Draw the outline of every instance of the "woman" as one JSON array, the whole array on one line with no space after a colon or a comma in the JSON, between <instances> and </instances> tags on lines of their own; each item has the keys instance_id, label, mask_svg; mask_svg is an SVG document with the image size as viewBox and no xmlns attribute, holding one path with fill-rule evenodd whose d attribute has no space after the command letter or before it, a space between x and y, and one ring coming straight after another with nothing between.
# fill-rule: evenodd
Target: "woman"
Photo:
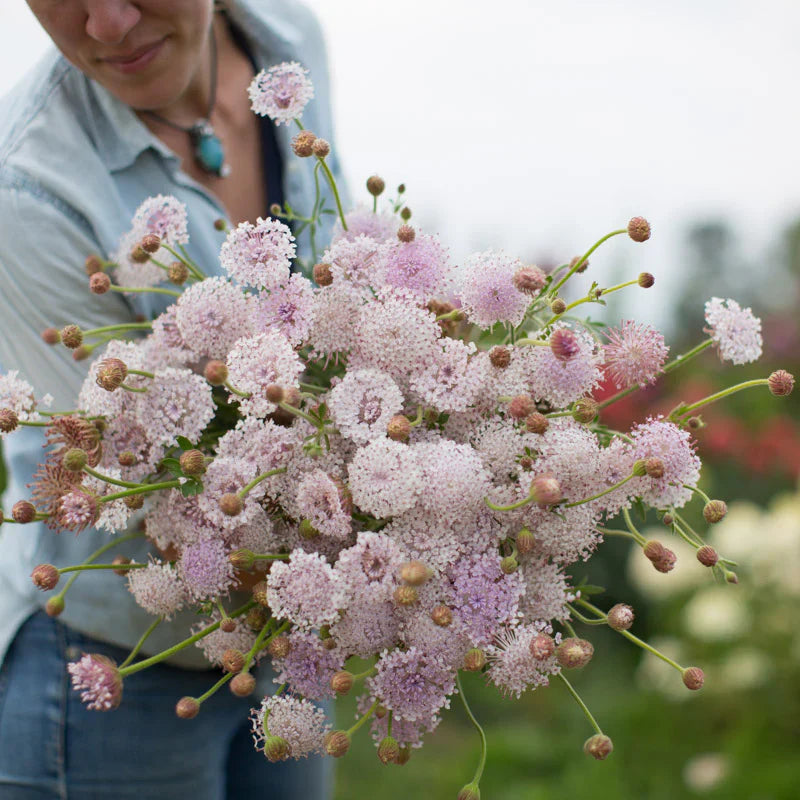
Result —
<instances>
[{"instance_id":1,"label":"woman","mask_svg":"<svg viewBox=\"0 0 800 800\"><path fill-rule=\"evenodd\" d=\"M174 195L188 207L191 256L210 274L218 273L217 253L224 236L213 224L222 217L231 225L266 214L270 204L287 202L296 209L310 209L315 194L309 162L290 158L290 131L251 114L246 89L256 70L284 61L299 61L309 70L317 95L304 114L304 124L320 136L332 140L324 45L317 24L308 11L291 0L232 0L222 8L208 0L27 0L57 48L0 103L0 365L0 374L16 368L42 394L54 396L53 409L72 409L88 362L74 362L63 348L47 348L40 339L41 330L76 322L86 329L152 316L165 308L162 295L89 295L82 264L89 252L111 258L138 205L149 195ZM217 678L193 647L126 682L123 705L109 716L86 710L67 685L66 664L85 651L104 653L120 662L150 622L110 570L82 577L70 590L63 613L55 620L41 610L48 597L33 587L29 576L36 563L77 564L108 540L108 535L91 530L58 536L36 523L3 526L0 537L0 795L6 800L29 798L154 798L323 797L328 783L322 761L271 765L252 748L246 713L259 697L237 698L225 690L210 698L197 720L178 720L173 709L179 696L200 696ZM10 475L4 505L25 497L44 442L36 428L26 428L3 442ZM142 652L155 653L184 637L197 616L185 614L155 630ZM117 552L146 561L146 548L129 543ZM271 676L263 675L257 692L268 691ZM338 174L334 155L328 165Z\"/></svg>"}]
</instances>

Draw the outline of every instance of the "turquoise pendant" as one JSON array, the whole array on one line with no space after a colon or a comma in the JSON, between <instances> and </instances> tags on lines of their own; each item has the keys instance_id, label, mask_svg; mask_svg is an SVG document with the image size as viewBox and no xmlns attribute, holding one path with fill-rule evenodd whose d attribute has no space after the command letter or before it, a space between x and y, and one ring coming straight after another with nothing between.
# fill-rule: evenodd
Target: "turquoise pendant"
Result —
<instances>
[{"instance_id":1,"label":"turquoise pendant","mask_svg":"<svg viewBox=\"0 0 800 800\"><path fill-rule=\"evenodd\" d=\"M207 120L199 120L189 131L193 147L195 160L205 171L224 178L230 173L230 168L225 162L225 156L222 143Z\"/></svg>"}]
</instances>

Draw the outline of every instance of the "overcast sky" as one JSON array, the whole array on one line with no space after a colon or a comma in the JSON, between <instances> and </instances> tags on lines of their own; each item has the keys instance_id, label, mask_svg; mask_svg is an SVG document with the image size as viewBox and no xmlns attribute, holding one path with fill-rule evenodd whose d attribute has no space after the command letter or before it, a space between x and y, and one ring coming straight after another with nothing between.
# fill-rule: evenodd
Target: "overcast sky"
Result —
<instances>
[{"instance_id":1,"label":"overcast sky","mask_svg":"<svg viewBox=\"0 0 800 800\"><path fill-rule=\"evenodd\" d=\"M534 0L406 0L401 4L369 0L310 0L326 30L332 67L338 146L356 197L367 175L380 172L391 187L404 180L417 225L442 235L456 261L476 248L501 247L526 259L566 260L636 213L650 218L655 235L645 246L619 241L592 261L599 276L607 263L626 261L632 274L648 268L666 288L681 275L680 236L691 221L726 214L740 227L745 247L757 253L781 225L800 214L798 77L800 73L800 4L794 0L603 0L561 0L557 3ZM44 41L22 0L2 0L0 19L0 92L10 85L43 48Z\"/></svg>"}]
</instances>

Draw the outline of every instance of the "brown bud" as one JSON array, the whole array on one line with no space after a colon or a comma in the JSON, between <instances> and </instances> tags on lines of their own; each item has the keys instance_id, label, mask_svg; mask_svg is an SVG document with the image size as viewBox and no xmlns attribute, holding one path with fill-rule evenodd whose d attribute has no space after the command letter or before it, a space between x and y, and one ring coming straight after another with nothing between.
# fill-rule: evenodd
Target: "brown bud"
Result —
<instances>
[{"instance_id":1,"label":"brown bud","mask_svg":"<svg viewBox=\"0 0 800 800\"><path fill-rule=\"evenodd\" d=\"M132 510L138 510L144 507L144 494L135 494L133 495L129 495L122 498L123 504L128 508Z\"/></svg>"},{"instance_id":2,"label":"brown bud","mask_svg":"<svg viewBox=\"0 0 800 800\"><path fill-rule=\"evenodd\" d=\"M85 259L84 268L87 275L91 276L102 271L103 267L102 260L95 254L91 254Z\"/></svg>"},{"instance_id":3,"label":"brown bud","mask_svg":"<svg viewBox=\"0 0 800 800\"><path fill-rule=\"evenodd\" d=\"M265 395L268 401L272 403L279 403L284 402L286 394L283 387L277 384L268 384L265 390Z\"/></svg>"},{"instance_id":4,"label":"brown bud","mask_svg":"<svg viewBox=\"0 0 800 800\"><path fill-rule=\"evenodd\" d=\"M197 716L200 710L200 704L194 697L185 696L178 701L175 708L175 712L178 717L182 719L191 719Z\"/></svg>"},{"instance_id":5,"label":"brown bud","mask_svg":"<svg viewBox=\"0 0 800 800\"><path fill-rule=\"evenodd\" d=\"M663 461L659 458L655 457L650 457L644 460L644 466L647 476L656 479L663 477L665 469Z\"/></svg>"},{"instance_id":6,"label":"brown bud","mask_svg":"<svg viewBox=\"0 0 800 800\"><path fill-rule=\"evenodd\" d=\"M157 234L151 233L147 233L142 239L139 246L147 253L152 254L158 251L161 245L161 239Z\"/></svg>"},{"instance_id":7,"label":"brown bud","mask_svg":"<svg viewBox=\"0 0 800 800\"><path fill-rule=\"evenodd\" d=\"M636 242L643 242L649 239L651 234L651 230L650 225L645 218L638 216L632 218L629 222L627 228L628 234L631 239Z\"/></svg>"},{"instance_id":8,"label":"brown bud","mask_svg":"<svg viewBox=\"0 0 800 800\"><path fill-rule=\"evenodd\" d=\"M269 605L267 599L267 593L268 585L266 580L263 580L256 583L251 590L253 598L258 604L268 609Z\"/></svg>"},{"instance_id":9,"label":"brown bud","mask_svg":"<svg viewBox=\"0 0 800 800\"><path fill-rule=\"evenodd\" d=\"M400 750L399 743L393 737L387 736L382 739L377 749L377 754L380 761L385 765L391 763L396 763Z\"/></svg>"},{"instance_id":10,"label":"brown bud","mask_svg":"<svg viewBox=\"0 0 800 800\"><path fill-rule=\"evenodd\" d=\"M324 738L324 747L327 754L337 758L343 757L348 752L350 745L350 737L346 731L342 730L335 730L327 733Z\"/></svg>"},{"instance_id":11,"label":"brown bud","mask_svg":"<svg viewBox=\"0 0 800 800\"><path fill-rule=\"evenodd\" d=\"M527 456L523 456L519 458L518 464L521 468L526 471L531 471L533 464L533 459Z\"/></svg>"},{"instance_id":12,"label":"brown bud","mask_svg":"<svg viewBox=\"0 0 800 800\"><path fill-rule=\"evenodd\" d=\"M233 493L225 493L220 497L219 504L219 508L225 515L233 517L241 513L243 506L243 501L239 496Z\"/></svg>"},{"instance_id":13,"label":"brown bud","mask_svg":"<svg viewBox=\"0 0 800 800\"><path fill-rule=\"evenodd\" d=\"M556 478L549 474L543 474L533 479L530 486L529 495L541 506L549 506L558 503L562 498L562 493L560 485Z\"/></svg>"},{"instance_id":14,"label":"brown bud","mask_svg":"<svg viewBox=\"0 0 800 800\"><path fill-rule=\"evenodd\" d=\"M644 544L643 551L644 555L652 562L658 561L663 556L665 549L662 543L657 540L649 540Z\"/></svg>"},{"instance_id":15,"label":"brown bud","mask_svg":"<svg viewBox=\"0 0 800 800\"><path fill-rule=\"evenodd\" d=\"M282 211L281 204L274 203L270 205L269 213L274 217L277 217L281 215Z\"/></svg>"},{"instance_id":16,"label":"brown bud","mask_svg":"<svg viewBox=\"0 0 800 800\"><path fill-rule=\"evenodd\" d=\"M135 263L140 264L146 263L150 258L149 254L139 245L137 245L130 251L129 256L130 260Z\"/></svg>"},{"instance_id":17,"label":"brown bud","mask_svg":"<svg viewBox=\"0 0 800 800\"><path fill-rule=\"evenodd\" d=\"M16 429L19 422L18 416L11 408L0 409L0 430L4 433L9 433Z\"/></svg>"},{"instance_id":18,"label":"brown bud","mask_svg":"<svg viewBox=\"0 0 800 800\"><path fill-rule=\"evenodd\" d=\"M527 417L525 421L526 429L529 432L539 434L545 433L549 427L549 420L544 415L537 411L535 411Z\"/></svg>"},{"instance_id":19,"label":"brown bud","mask_svg":"<svg viewBox=\"0 0 800 800\"><path fill-rule=\"evenodd\" d=\"M702 430L705 426L705 424L700 416L691 416L686 422L687 427L691 430L694 431Z\"/></svg>"},{"instance_id":20,"label":"brown bud","mask_svg":"<svg viewBox=\"0 0 800 800\"><path fill-rule=\"evenodd\" d=\"M34 505L28 501L24 500L19 500L12 507L11 516L17 523L24 524L30 523L34 520L36 513L36 509Z\"/></svg>"},{"instance_id":21,"label":"brown bud","mask_svg":"<svg viewBox=\"0 0 800 800\"><path fill-rule=\"evenodd\" d=\"M221 660L223 669L232 673L240 673L244 666L245 658L244 654L239 650L234 648L225 649Z\"/></svg>"},{"instance_id":22,"label":"brown bud","mask_svg":"<svg viewBox=\"0 0 800 800\"><path fill-rule=\"evenodd\" d=\"M247 613L245 617L245 624L252 630L259 632L267 623L269 618L267 613L262 607L252 607Z\"/></svg>"},{"instance_id":23,"label":"brown bud","mask_svg":"<svg viewBox=\"0 0 800 800\"><path fill-rule=\"evenodd\" d=\"M194 449L183 451L179 459L180 466L184 474L191 476L199 476L206 472L206 463L204 454L200 450Z\"/></svg>"},{"instance_id":24,"label":"brown bud","mask_svg":"<svg viewBox=\"0 0 800 800\"><path fill-rule=\"evenodd\" d=\"M792 392L794 384L794 379L793 375L785 370L776 370L768 377L768 384L770 392L776 396L784 396L788 395Z\"/></svg>"},{"instance_id":25,"label":"brown bud","mask_svg":"<svg viewBox=\"0 0 800 800\"><path fill-rule=\"evenodd\" d=\"M395 764L402 766L406 764L410 760L411 754L411 748L407 746L402 746L399 748L399 752L395 761Z\"/></svg>"},{"instance_id":26,"label":"brown bud","mask_svg":"<svg viewBox=\"0 0 800 800\"><path fill-rule=\"evenodd\" d=\"M255 678L248 672L239 672L230 682L230 689L233 694L239 697L245 697L250 695L255 690L256 682Z\"/></svg>"},{"instance_id":27,"label":"brown bud","mask_svg":"<svg viewBox=\"0 0 800 800\"><path fill-rule=\"evenodd\" d=\"M267 649L271 657L275 659L282 659L287 656L291 648L291 640L286 636L282 635L274 638L270 643Z\"/></svg>"},{"instance_id":28,"label":"brown bud","mask_svg":"<svg viewBox=\"0 0 800 800\"><path fill-rule=\"evenodd\" d=\"M438 626L443 627L447 627L452 623L453 617L452 609L445 605L438 605L433 610L430 615L433 622Z\"/></svg>"},{"instance_id":29,"label":"brown bud","mask_svg":"<svg viewBox=\"0 0 800 800\"><path fill-rule=\"evenodd\" d=\"M327 263L318 263L314 265L312 272L313 279L319 286L324 287L331 285L333 281L333 277L331 265Z\"/></svg>"},{"instance_id":30,"label":"brown bud","mask_svg":"<svg viewBox=\"0 0 800 800\"><path fill-rule=\"evenodd\" d=\"M44 591L49 591L55 588L59 581L60 577L58 569L50 564L44 563L36 566L31 574L32 581L37 588Z\"/></svg>"},{"instance_id":31,"label":"brown bud","mask_svg":"<svg viewBox=\"0 0 800 800\"><path fill-rule=\"evenodd\" d=\"M232 633L236 630L237 626L236 622L233 618L226 617L221 620L220 625L220 630L226 633Z\"/></svg>"},{"instance_id":32,"label":"brown bud","mask_svg":"<svg viewBox=\"0 0 800 800\"><path fill-rule=\"evenodd\" d=\"M53 345L58 344L61 340L61 334L56 328L50 327L43 330L41 334L41 337L44 342L49 345Z\"/></svg>"},{"instance_id":33,"label":"brown bud","mask_svg":"<svg viewBox=\"0 0 800 800\"><path fill-rule=\"evenodd\" d=\"M464 656L463 670L473 672L479 671L486 665L486 654L481 648L471 648Z\"/></svg>"},{"instance_id":34,"label":"brown bud","mask_svg":"<svg viewBox=\"0 0 800 800\"><path fill-rule=\"evenodd\" d=\"M580 349L579 341L575 333L567 328L557 328L551 335L549 344L553 355L560 361L567 361L577 355Z\"/></svg>"},{"instance_id":35,"label":"brown bud","mask_svg":"<svg viewBox=\"0 0 800 800\"><path fill-rule=\"evenodd\" d=\"M353 673L346 670L342 670L335 673L330 680L330 688L338 695L344 695L350 692L354 683L354 677Z\"/></svg>"},{"instance_id":36,"label":"brown bud","mask_svg":"<svg viewBox=\"0 0 800 800\"><path fill-rule=\"evenodd\" d=\"M366 184L367 189L370 194L375 197L380 196L385 189L385 181L380 177L376 175L372 175L367 179Z\"/></svg>"},{"instance_id":37,"label":"brown bud","mask_svg":"<svg viewBox=\"0 0 800 800\"><path fill-rule=\"evenodd\" d=\"M227 380L228 376L228 370L226 364L218 360L210 360L205 366L204 371L204 375L206 379L210 384L215 386L224 384Z\"/></svg>"},{"instance_id":38,"label":"brown bud","mask_svg":"<svg viewBox=\"0 0 800 800\"><path fill-rule=\"evenodd\" d=\"M662 522L665 526L670 527L674 524L674 519L673 515L669 513L665 513L662 518Z\"/></svg>"},{"instance_id":39,"label":"brown bud","mask_svg":"<svg viewBox=\"0 0 800 800\"><path fill-rule=\"evenodd\" d=\"M703 565L707 567L712 567L719 561L719 556L716 550L712 547L708 545L702 545L697 551L696 556L698 561Z\"/></svg>"},{"instance_id":40,"label":"brown bud","mask_svg":"<svg viewBox=\"0 0 800 800\"><path fill-rule=\"evenodd\" d=\"M582 257L584 256L574 256L569 263L569 269L571 270L576 267L576 265L580 264L575 271L576 274L580 274L585 273L589 265L589 260Z\"/></svg>"},{"instance_id":41,"label":"brown bud","mask_svg":"<svg viewBox=\"0 0 800 800\"><path fill-rule=\"evenodd\" d=\"M123 567L128 564L132 563L131 559L120 555L118 555L113 558L111 563L120 567ZM130 573L128 569L114 569L113 572L119 576L126 576Z\"/></svg>"},{"instance_id":42,"label":"brown bud","mask_svg":"<svg viewBox=\"0 0 800 800\"><path fill-rule=\"evenodd\" d=\"M240 548L229 553L228 558L235 569L242 569L246 570L252 568L255 562L254 553L246 548Z\"/></svg>"},{"instance_id":43,"label":"brown bud","mask_svg":"<svg viewBox=\"0 0 800 800\"><path fill-rule=\"evenodd\" d=\"M555 653L557 661L562 667L571 669L584 667L592 658L594 651L593 645L589 641L575 637L571 637L563 640L556 648Z\"/></svg>"},{"instance_id":44,"label":"brown bud","mask_svg":"<svg viewBox=\"0 0 800 800\"><path fill-rule=\"evenodd\" d=\"M283 761L289 758L291 754L291 750L290 746L286 740L279 736L270 736L265 740L264 747L264 753L267 759L272 763Z\"/></svg>"},{"instance_id":45,"label":"brown bud","mask_svg":"<svg viewBox=\"0 0 800 800\"><path fill-rule=\"evenodd\" d=\"M603 734L596 734L585 741L583 749L585 753L598 760L603 760L609 756L613 750L613 744L611 739L607 736Z\"/></svg>"},{"instance_id":46,"label":"brown bud","mask_svg":"<svg viewBox=\"0 0 800 800\"><path fill-rule=\"evenodd\" d=\"M516 537L516 545L519 554L523 556L533 551L536 545L536 539L533 533L528 528L522 528L518 533Z\"/></svg>"},{"instance_id":47,"label":"brown bud","mask_svg":"<svg viewBox=\"0 0 800 800\"><path fill-rule=\"evenodd\" d=\"M532 639L529 646L530 654L537 660L544 660L551 657L555 651L556 647L555 640L550 636L542 632L538 632Z\"/></svg>"},{"instance_id":48,"label":"brown bud","mask_svg":"<svg viewBox=\"0 0 800 800\"><path fill-rule=\"evenodd\" d=\"M638 285L642 288L650 288L654 285L655 281L654 277L651 273L643 272L639 274L637 281Z\"/></svg>"},{"instance_id":49,"label":"brown bud","mask_svg":"<svg viewBox=\"0 0 800 800\"><path fill-rule=\"evenodd\" d=\"M90 292L99 295L106 293L109 289L111 285L111 281L108 275L102 272L97 272L92 274L89 280L89 286Z\"/></svg>"},{"instance_id":50,"label":"brown bud","mask_svg":"<svg viewBox=\"0 0 800 800\"><path fill-rule=\"evenodd\" d=\"M459 791L456 800L480 800L481 796L478 784L473 782L462 787Z\"/></svg>"},{"instance_id":51,"label":"brown bud","mask_svg":"<svg viewBox=\"0 0 800 800\"><path fill-rule=\"evenodd\" d=\"M329 154L331 149L328 141L321 138L316 138L312 146L313 155L321 159L326 158Z\"/></svg>"},{"instance_id":52,"label":"brown bud","mask_svg":"<svg viewBox=\"0 0 800 800\"><path fill-rule=\"evenodd\" d=\"M727 583L734 584L738 584L739 580L737 575L735 572L728 570L724 570L724 576Z\"/></svg>"},{"instance_id":53,"label":"brown bud","mask_svg":"<svg viewBox=\"0 0 800 800\"><path fill-rule=\"evenodd\" d=\"M414 241L416 234L415 229L411 226L403 223L398 230L397 235L398 240L403 243L409 243Z\"/></svg>"},{"instance_id":54,"label":"brown bud","mask_svg":"<svg viewBox=\"0 0 800 800\"><path fill-rule=\"evenodd\" d=\"M704 674L703 670L697 667L689 667L684 670L682 674L683 684L689 689L694 691L702 688L704 681Z\"/></svg>"},{"instance_id":55,"label":"brown bud","mask_svg":"<svg viewBox=\"0 0 800 800\"><path fill-rule=\"evenodd\" d=\"M75 447L67 450L63 455L61 461L63 468L70 472L81 472L88 462L88 456L85 450Z\"/></svg>"},{"instance_id":56,"label":"brown bud","mask_svg":"<svg viewBox=\"0 0 800 800\"><path fill-rule=\"evenodd\" d=\"M490 362L495 368L504 369L509 365L511 357L511 351L507 347L500 345L490 348L489 355Z\"/></svg>"},{"instance_id":57,"label":"brown bud","mask_svg":"<svg viewBox=\"0 0 800 800\"><path fill-rule=\"evenodd\" d=\"M677 558L674 552L664 547L664 550L660 558L652 562L656 570L662 573L668 573L674 568Z\"/></svg>"},{"instance_id":58,"label":"brown bud","mask_svg":"<svg viewBox=\"0 0 800 800\"><path fill-rule=\"evenodd\" d=\"M635 616L633 608L629 605L620 603L613 606L609 611L607 617L609 627L617 631L629 630L633 623Z\"/></svg>"},{"instance_id":59,"label":"brown bud","mask_svg":"<svg viewBox=\"0 0 800 800\"><path fill-rule=\"evenodd\" d=\"M123 451L118 455L117 460L120 466L127 467L133 466L137 463L137 459L134 453L130 451Z\"/></svg>"},{"instance_id":60,"label":"brown bud","mask_svg":"<svg viewBox=\"0 0 800 800\"><path fill-rule=\"evenodd\" d=\"M418 593L414 586L406 585L400 585L394 589L393 598L395 603L400 606L411 606L418 602Z\"/></svg>"},{"instance_id":61,"label":"brown bud","mask_svg":"<svg viewBox=\"0 0 800 800\"><path fill-rule=\"evenodd\" d=\"M408 440L411 430L411 424L407 417L398 413L392 417L387 425L387 434L389 438L395 441L404 442Z\"/></svg>"},{"instance_id":62,"label":"brown bud","mask_svg":"<svg viewBox=\"0 0 800 800\"><path fill-rule=\"evenodd\" d=\"M703 516L706 522L710 524L714 524L719 522L727 515L727 506L725 502L721 500L712 500L704 506L703 512Z\"/></svg>"},{"instance_id":63,"label":"brown bud","mask_svg":"<svg viewBox=\"0 0 800 800\"><path fill-rule=\"evenodd\" d=\"M580 423L587 424L593 420L597 416L599 409L598 403L592 397L584 397L577 400L573 406L572 415L573 419Z\"/></svg>"},{"instance_id":64,"label":"brown bud","mask_svg":"<svg viewBox=\"0 0 800 800\"><path fill-rule=\"evenodd\" d=\"M283 402L292 407L299 407L301 400L301 396L299 390L295 387L288 387L284 389L285 394Z\"/></svg>"},{"instance_id":65,"label":"brown bud","mask_svg":"<svg viewBox=\"0 0 800 800\"><path fill-rule=\"evenodd\" d=\"M214 220L213 225L216 231L225 231L227 228L227 221L223 218L218 218Z\"/></svg>"},{"instance_id":66,"label":"brown bud","mask_svg":"<svg viewBox=\"0 0 800 800\"><path fill-rule=\"evenodd\" d=\"M400 214L401 218L405 221L407 221L411 218L412 214L411 210L407 205L401 209Z\"/></svg>"},{"instance_id":67,"label":"brown bud","mask_svg":"<svg viewBox=\"0 0 800 800\"><path fill-rule=\"evenodd\" d=\"M535 405L532 398L527 395L517 395L508 403L508 412L511 417L517 420L520 420L529 416L535 411Z\"/></svg>"},{"instance_id":68,"label":"brown bud","mask_svg":"<svg viewBox=\"0 0 800 800\"><path fill-rule=\"evenodd\" d=\"M314 153L313 147L317 137L311 130L302 130L293 137L291 146L293 151L298 157L305 158L312 156Z\"/></svg>"},{"instance_id":69,"label":"brown bud","mask_svg":"<svg viewBox=\"0 0 800 800\"><path fill-rule=\"evenodd\" d=\"M538 267L534 265L530 265L517 270L512 279L514 287L519 291L530 296L534 296L539 293L544 286L546 281L546 277L543 271Z\"/></svg>"},{"instance_id":70,"label":"brown bud","mask_svg":"<svg viewBox=\"0 0 800 800\"><path fill-rule=\"evenodd\" d=\"M567 305L565 301L560 298L555 298L550 305L551 312L555 315L559 315L563 314L566 310Z\"/></svg>"},{"instance_id":71,"label":"brown bud","mask_svg":"<svg viewBox=\"0 0 800 800\"><path fill-rule=\"evenodd\" d=\"M187 265L179 261L174 261L169 264L167 273L169 281L174 284L179 286L185 283L189 276L189 271Z\"/></svg>"},{"instance_id":72,"label":"brown bud","mask_svg":"<svg viewBox=\"0 0 800 800\"><path fill-rule=\"evenodd\" d=\"M53 617L59 616L63 611L65 607L65 603L63 597L60 595L56 595L48 600L45 606L45 611L48 616Z\"/></svg>"},{"instance_id":73,"label":"brown bud","mask_svg":"<svg viewBox=\"0 0 800 800\"><path fill-rule=\"evenodd\" d=\"M72 324L66 326L61 330L60 337L63 344L69 349L73 350L77 348L82 344L83 338L83 334L81 330L77 325Z\"/></svg>"},{"instance_id":74,"label":"brown bud","mask_svg":"<svg viewBox=\"0 0 800 800\"><path fill-rule=\"evenodd\" d=\"M399 576L403 581L411 586L418 586L424 584L432 575L431 571L422 561L414 560L405 563L400 567Z\"/></svg>"},{"instance_id":75,"label":"brown bud","mask_svg":"<svg viewBox=\"0 0 800 800\"><path fill-rule=\"evenodd\" d=\"M84 345L82 345L72 351L72 359L77 362L84 360L92 353L91 349Z\"/></svg>"}]
</instances>

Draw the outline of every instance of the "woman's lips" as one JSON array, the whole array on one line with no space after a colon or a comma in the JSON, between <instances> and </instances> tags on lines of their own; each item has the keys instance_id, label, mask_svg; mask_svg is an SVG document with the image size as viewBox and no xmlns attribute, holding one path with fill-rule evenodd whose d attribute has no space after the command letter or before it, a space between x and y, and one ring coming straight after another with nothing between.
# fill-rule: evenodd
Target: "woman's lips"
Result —
<instances>
[{"instance_id":1,"label":"woman's lips","mask_svg":"<svg viewBox=\"0 0 800 800\"><path fill-rule=\"evenodd\" d=\"M159 54L167 37L165 38L140 48L127 54L119 56L107 57L101 60L109 66L118 71L124 74L131 74L144 70Z\"/></svg>"}]
</instances>

